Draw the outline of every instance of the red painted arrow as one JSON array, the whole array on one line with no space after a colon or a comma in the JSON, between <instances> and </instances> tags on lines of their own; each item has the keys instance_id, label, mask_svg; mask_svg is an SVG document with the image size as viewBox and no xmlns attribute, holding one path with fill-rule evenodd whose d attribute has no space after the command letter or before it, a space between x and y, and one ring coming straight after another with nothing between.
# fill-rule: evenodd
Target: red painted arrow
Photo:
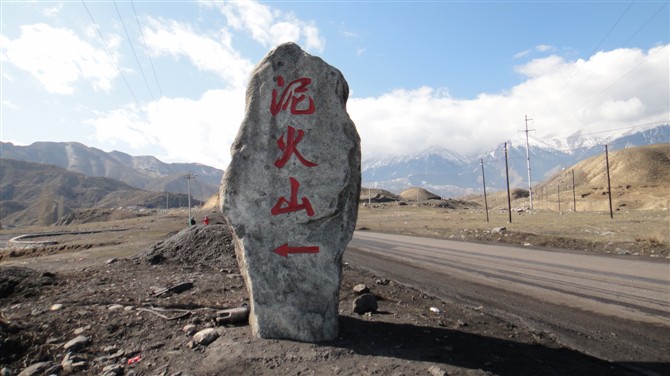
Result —
<instances>
[{"instance_id":1,"label":"red painted arrow","mask_svg":"<svg viewBox=\"0 0 670 376\"><path fill-rule=\"evenodd\" d=\"M290 247L287 243L272 251L281 256L286 257L290 254L312 253L310 254L319 253L319 246L296 247Z\"/></svg>"}]
</instances>

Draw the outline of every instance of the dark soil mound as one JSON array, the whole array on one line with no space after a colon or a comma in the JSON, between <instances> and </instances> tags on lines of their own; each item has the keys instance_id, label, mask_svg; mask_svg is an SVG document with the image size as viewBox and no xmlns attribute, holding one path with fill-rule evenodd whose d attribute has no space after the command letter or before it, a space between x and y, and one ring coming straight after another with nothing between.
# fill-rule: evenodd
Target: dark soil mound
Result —
<instances>
[{"instance_id":1,"label":"dark soil mound","mask_svg":"<svg viewBox=\"0 0 670 376\"><path fill-rule=\"evenodd\" d=\"M7 267L0 267L0 301L11 298L19 303L23 299L31 297L37 294L43 286L52 285L56 283L56 276L48 272L40 272L30 269L22 267L9 266Z\"/></svg>"},{"instance_id":2,"label":"dark soil mound","mask_svg":"<svg viewBox=\"0 0 670 376\"><path fill-rule=\"evenodd\" d=\"M204 264L219 269L238 268L232 237L232 233L226 225L215 224L213 225L198 225L187 228L170 237L155 244L139 253L136 257L151 264L158 264L164 262L168 262L191 265Z\"/></svg>"}]
</instances>

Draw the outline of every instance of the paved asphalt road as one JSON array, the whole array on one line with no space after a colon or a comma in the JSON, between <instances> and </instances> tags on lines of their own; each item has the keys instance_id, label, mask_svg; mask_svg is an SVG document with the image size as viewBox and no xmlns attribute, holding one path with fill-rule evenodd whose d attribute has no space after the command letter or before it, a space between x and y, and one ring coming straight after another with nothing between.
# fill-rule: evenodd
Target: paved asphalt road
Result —
<instances>
[{"instance_id":1,"label":"paved asphalt road","mask_svg":"<svg viewBox=\"0 0 670 376\"><path fill-rule=\"evenodd\" d=\"M440 298L473 306L481 306L490 313L531 328L552 333L565 346L611 361L624 363L634 368L656 370L642 373L655 374L670 369L670 262L666 260L586 254L575 251L550 251L503 245L484 244L358 231L354 236L345 255L345 260L375 271L380 275L411 285Z\"/></svg>"}]
</instances>

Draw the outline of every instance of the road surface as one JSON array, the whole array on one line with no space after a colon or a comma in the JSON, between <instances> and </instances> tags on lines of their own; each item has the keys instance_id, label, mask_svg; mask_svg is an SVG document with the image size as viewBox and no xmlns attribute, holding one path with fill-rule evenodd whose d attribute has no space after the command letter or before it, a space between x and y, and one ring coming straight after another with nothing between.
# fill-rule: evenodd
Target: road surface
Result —
<instances>
[{"instance_id":1,"label":"road surface","mask_svg":"<svg viewBox=\"0 0 670 376\"><path fill-rule=\"evenodd\" d=\"M487 312L533 329L552 333L564 346L639 370L644 374L670 374L670 262L666 260L605 256L581 253L574 251L551 251L501 245L474 243L359 231L354 236L345 255L345 260L367 268L393 279L413 286L442 299L482 308Z\"/></svg>"}]
</instances>

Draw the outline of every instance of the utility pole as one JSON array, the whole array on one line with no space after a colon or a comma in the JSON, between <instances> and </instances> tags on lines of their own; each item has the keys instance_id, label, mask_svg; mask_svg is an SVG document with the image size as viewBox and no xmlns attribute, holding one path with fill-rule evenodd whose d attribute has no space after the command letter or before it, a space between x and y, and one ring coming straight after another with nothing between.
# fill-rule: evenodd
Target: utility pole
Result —
<instances>
[{"instance_id":1,"label":"utility pole","mask_svg":"<svg viewBox=\"0 0 670 376\"><path fill-rule=\"evenodd\" d=\"M576 212L576 199L575 184L575 180L574 169L571 170L572 174L572 182L573 200L573 211Z\"/></svg>"},{"instance_id":2,"label":"utility pole","mask_svg":"<svg viewBox=\"0 0 670 376\"><path fill-rule=\"evenodd\" d=\"M489 217L487 200L486 189L485 178L484 169L483 158L480 158L481 167L482 171L482 178L484 194L485 208L486 212L486 216L487 224L489 221Z\"/></svg>"},{"instance_id":3,"label":"utility pole","mask_svg":"<svg viewBox=\"0 0 670 376\"><path fill-rule=\"evenodd\" d=\"M531 178L531 170L529 152L529 137L528 132L536 130L534 129L528 130L528 121L534 119L529 119L525 114L525 130L519 132L526 132L526 145L527 163L528 183L529 189L529 193L530 209L533 210L533 198Z\"/></svg>"},{"instance_id":4,"label":"utility pole","mask_svg":"<svg viewBox=\"0 0 670 376\"><path fill-rule=\"evenodd\" d=\"M505 157L506 175L507 191L508 211L509 223L512 223L511 204L510 186L509 183L508 161L508 156L507 143L506 141L504 144Z\"/></svg>"},{"instance_id":5,"label":"utility pole","mask_svg":"<svg viewBox=\"0 0 670 376\"><path fill-rule=\"evenodd\" d=\"M607 173L607 180L608 194L609 204L610 218L614 219L613 218L612 197L611 191L610 176L609 162L608 153L608 146L606 143L605 148L606 165Z\"/></svg>"},{"instance_id":6,"label":"utility pole","mask_svg":"<svg viewBox=\"0 0 670 376\"><path fill-rule=\"evenodd\" d=\"M191 225L192 218L191 211L191 195L190 182L191 180L196 178L196 175L190 172L190 171L183 177L188 180L187 181L188 193L188 208L189 216L188 220L189 228Z\"/></svg>"}]
</instances>

